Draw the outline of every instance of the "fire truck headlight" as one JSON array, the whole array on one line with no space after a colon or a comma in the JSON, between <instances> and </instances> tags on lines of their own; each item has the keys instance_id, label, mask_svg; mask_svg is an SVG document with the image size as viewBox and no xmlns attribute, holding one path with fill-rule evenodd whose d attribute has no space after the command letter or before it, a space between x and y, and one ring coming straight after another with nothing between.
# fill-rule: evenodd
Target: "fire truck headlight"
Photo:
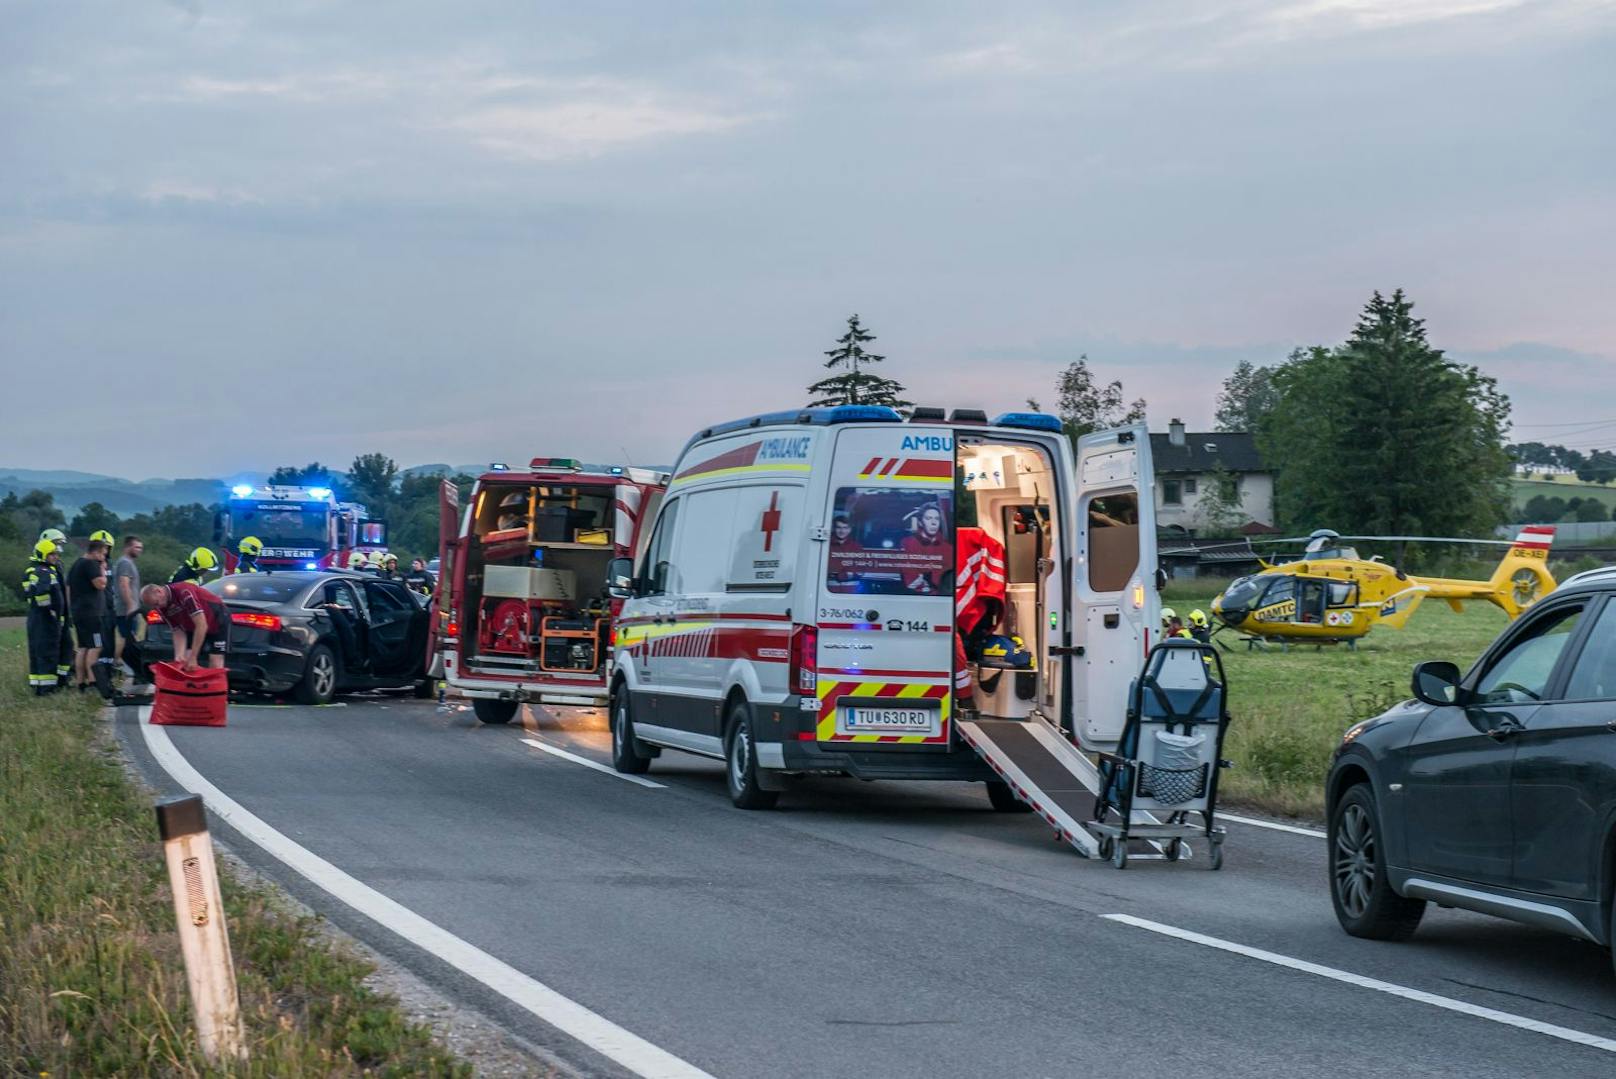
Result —
<instances>
[{"instance_id":1,"label":"fire truck headlight","mask_svg":"<svg viewBox=\"0 0 1616 1079\"><path fill-rule=\"evenodd\" d=\"M245 498L251 495L253 488L249 485L243 484L232 487L232 492L235 497Z\"/></svg>"}]
</instances>

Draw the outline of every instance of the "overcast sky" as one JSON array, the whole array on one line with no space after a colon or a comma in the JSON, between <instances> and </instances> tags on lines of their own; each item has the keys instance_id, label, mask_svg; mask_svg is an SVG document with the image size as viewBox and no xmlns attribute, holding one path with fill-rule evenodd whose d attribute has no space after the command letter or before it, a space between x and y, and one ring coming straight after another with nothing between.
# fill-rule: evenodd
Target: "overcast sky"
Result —
<instances>
[{"instance_id":1,"label":"overcast sky","mask_svg":"<svg viewBox=\"0 0 1616 1079\"><path fill-rule=\"evenodd\" d=\"M1517 436L1616 443L1616 2L1589 0L1195 0L1188 2L501 4L41 0L5 4L0 67L0 363L7 375L0 466L75 468L129 476L214 475L382 450L405 464L559 456L669 463L691 431L723 418L796 405L848 313L859 311L916 402L998 409L1051 398L1056 370L1080 353L1150 404L1150 422L1209 425L1217 384L1238 359L1273 363L1295 345L1342 341L1372 289L1407 288L1437 345L1496 374L1516 401Z\"/></svg>"}]
</instances>

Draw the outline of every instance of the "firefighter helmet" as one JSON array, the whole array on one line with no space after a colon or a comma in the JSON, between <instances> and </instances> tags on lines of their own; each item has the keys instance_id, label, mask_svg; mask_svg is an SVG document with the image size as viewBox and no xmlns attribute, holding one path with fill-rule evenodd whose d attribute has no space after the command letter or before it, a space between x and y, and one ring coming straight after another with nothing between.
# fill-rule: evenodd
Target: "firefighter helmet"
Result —
<instances>
[{"instance_id":1,"label":"firefighter helmet","mask_svg":"<svg viewBox=\"0 0 1616 1079\"><path fill-rule=\"evenodd\" d=\"M48 540L59 546L65 544L66 540L65 534L58 528L51 527L43 530L40 535L40 540Z\"/></svg>"},{"instance_id":2,"label":"firefighter helmet","mask_svg":"<svg viewBox=\"0 0 1616 1079\"><path fill-rule=\"evenodd\" d=\"M1194 626L1199 627L1205 627L1210 623L1207 615L1202 609L1193 609L1189 615L1189 623Z\"/></svg>"},{"instance_id":3,"label":"firefighter helmet","mask_svg":"<svg viewBox=\"0 0 1616 1079\"><path fill-rule=\"evenodd\" d=\"M359 551L353 551L349 556L347 564L350 570L362 570L366 565L366 557L364 553Z\"/></svg>"},{"instance_id":4,"label":"firefighter helmet","mask_svg":"<svg viewBox=\"0 0 1616 1079\"><path fill-rule=\"evenodd\" d=\"M186 564L199 573L211 570L217 567L218 563L217 557L212 550L206 547L199 547L194 549L186 560Z\"/></svg>"},{"instance_id":5,"label":"firefighter helmet","mask_svg":"<svg viewBox=\"0 0 1616 1079\"><path fill-rule=\"evenodd\" d=\"M238 550L241 555L255 558L262 552L263 546L262 541L255 536L246 536L238 543Z\"/></svg>"},{"instance_id":6,"label":"firefighter helmet","mask_svg":"<svg viewBox=\"0 0 1616 1079\"><path fill-rule=\"evenodd\" d=\"M90 542L98 542L105 543L110 549L114 544L114 537L110 531L103 529L92 532L88 538Z\"/></svg>"},{"instance_id":7,"label":"firefighter helmet","mask_svg":"<svg viewBox=\"0 0 1616 1079\"><path fill-rule=\"evenodd\" d=\"M56 553L59 549L58 545L53 541L47 538L41 538L33 547L33 558L38 561L44 561L52 554Z\"/></svg>"}]
</instances>

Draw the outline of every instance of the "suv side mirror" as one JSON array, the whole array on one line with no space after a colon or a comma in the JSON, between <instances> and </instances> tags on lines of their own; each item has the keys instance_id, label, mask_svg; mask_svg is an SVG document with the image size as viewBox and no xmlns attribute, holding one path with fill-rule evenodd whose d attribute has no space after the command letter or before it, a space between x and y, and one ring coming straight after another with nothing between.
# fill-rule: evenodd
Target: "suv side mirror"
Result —
<instances>
[{"instance_id":1,"label":"suv side mirror","mask_svg":"<svg viewBox=\"0 0 1616 1079\"><path fill-rule=\"evenodd\" d=\"M1446 661L1426 661L1415 666L1412 678L1412 688L1414 696L1424 703L1436 706L1447 706L1459 703L1461 672L1456 664Z\"/></svg>"},{"instance_id":2,"label":"suv side mirror","mask_svg":"<svg viewBox=\"0 0 1616 1079\"><path fill-rule=\"evenodd\" d=\"M622 600L631 597L634 591L632 558L618 557L611 560L608 565L607 578L609 596Z\"/></svg>"}]
</instances>

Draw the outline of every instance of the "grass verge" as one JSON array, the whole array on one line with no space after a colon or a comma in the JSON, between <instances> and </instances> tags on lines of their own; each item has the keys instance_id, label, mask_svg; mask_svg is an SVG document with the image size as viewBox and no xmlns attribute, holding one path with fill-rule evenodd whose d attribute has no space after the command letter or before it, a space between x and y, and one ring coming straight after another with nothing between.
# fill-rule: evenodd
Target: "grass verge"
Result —
<instances>
[{"instance_id":1,"label":"grass verge","mask_svg":"<svg viewBox=\"0 0 1616 1079\"><path fill-rule=\"evenodd\" d=\"M1383 628L1372 630L1353 651L1344 646L1296 646L1282 652L1276 643L1263 650L1248 650L1231 631L1218 637L1234 651L1221 652L1230 685L1229 696L1232 721L1224 750L1236 766L1220 778L1220 798L1232 808L1237 804L1284 815L1320 818L1323 813L1323 785L1331 754L1347 727L1408 697L1412 666L1425 659L1450 659L1466 669L1508 623L1502 612L1486 603L1469 603L1461 614L1439 602L1425 602L1402 630ZM1194 589L1191 582L1175 582L1166 599L1182 616L1195 606L1209 611L1216 582Z\"/></svg>"},{"instance_id":2,"label":"grass verge","mask_svg":"<svg viewBox=\"0 0 1616 1079\"><path fill-rule=\"evenodd\" d=\"M127 778L92 702L59 695L37 700L27 693L21 631L2 630L0 639L0 881L0 1075L202 1076L222 1073L208 1067L196 1044L169 888L150 804ZM269 893L240 881L222 866L222 887L251 1059L229 1074L260 1076L470 1076L471 1070L434 1042L427 1029L408 1020L394 1000L365 986L371 964L323 935L315 918L286 913Z\"/></svg>"}]
</instances>

